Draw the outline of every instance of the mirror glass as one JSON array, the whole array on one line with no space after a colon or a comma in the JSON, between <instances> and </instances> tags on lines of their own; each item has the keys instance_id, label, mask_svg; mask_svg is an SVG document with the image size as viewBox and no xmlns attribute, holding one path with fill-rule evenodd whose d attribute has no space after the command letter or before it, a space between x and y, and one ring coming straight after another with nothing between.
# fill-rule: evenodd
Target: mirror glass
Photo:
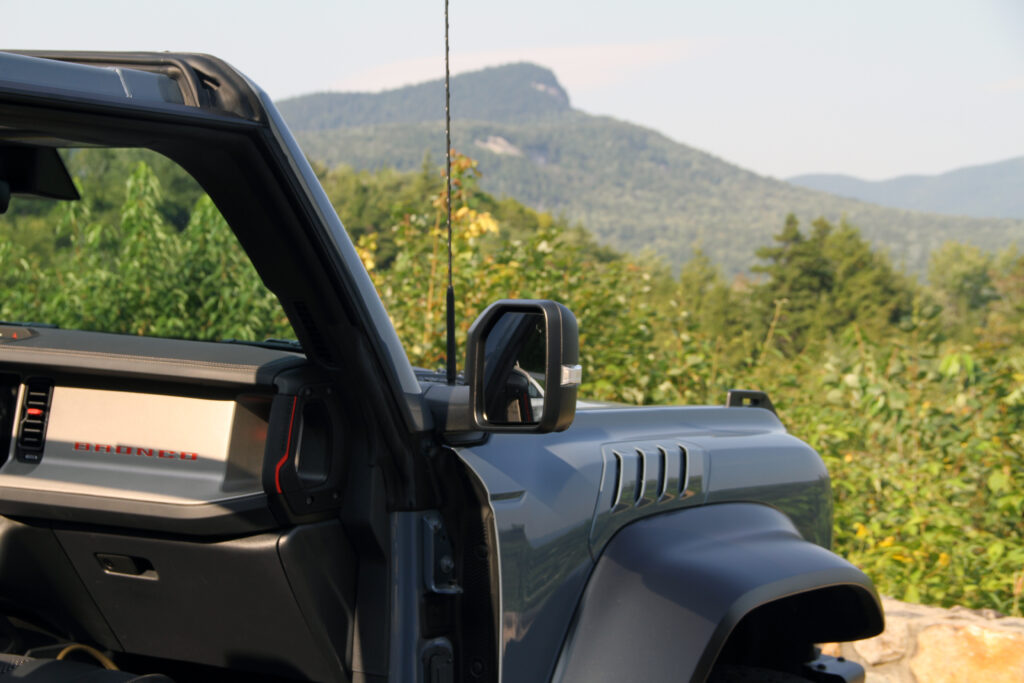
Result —
<instances>
[{"instance_id":1,"label":"mirror glass","mask_svg":"<svg viewBox=\"0 0 1024 683\"><path fill-rule=\"evenodd\" d=\"M493 424L536 424L541 419L546 381L546 332L543 314L530 312L505 312L497 320L485 338L484 379L483 385L485 418Z\"/></svg>"}]
</instances>

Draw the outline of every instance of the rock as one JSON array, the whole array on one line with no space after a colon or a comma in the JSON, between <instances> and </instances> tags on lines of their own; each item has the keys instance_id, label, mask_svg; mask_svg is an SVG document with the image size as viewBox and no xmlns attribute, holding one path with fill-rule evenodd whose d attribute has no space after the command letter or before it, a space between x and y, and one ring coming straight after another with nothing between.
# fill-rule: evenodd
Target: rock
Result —
<instances>
[{"instance_id":1,"label":"rock","mask_svg":"<svg viewBox=\"0 0 1024 683\"><path fill-rule=\"evenodd\" d=\"M985 681L989 683L1019 683L1024 680L1024 633L990 628L974 623L960 625L949 623L942 623L925 627L918 635L916 652L909 662L910 668L918 681L933 683L968 683L972 681Z\"/></svg>"},{"instance_id":2,"label":"rock","mask_svg":"<svg viewBox=\"0 0 1024 683\"><path fill-rule=\"evenodd\" d=\"M866 683L1024 683L1024 618L1004 616L993 610L975 610L959 607L947 609L883 599L886 621L886 632L873 638L854 642L822 645L823 653L835 656L844 656L863 665L866 672Z\"/></svg>"},{"instance_id":3,"label":"rock","mask_svg":"<svg viewBox=\"0 0 1024 683\"><path fill-rule=\"evenodd\" d=\"M886 675L873 672L866 672L864 683L902 683L902 680L897 678L891 678Z\"/></svg>"},{"instance_id":4,"label":"rock","mask_svg":"<svg viewBox=\"0 0 1024 683\"><path fill-rule=\"evenodd\" d=\"M908 626L905 620L890 617L885 631L876 637L854 642L853 646L858 655L868 664L875 666L888 662L899 660L906 655L909 642Z\"/></svg>"},{"instance_id":5,"label":"rock","mask_svg":"<svg viewBox=\"0 0 1024 683\"><path fill-rule=\"evenodd\" d=\"M843 656L842 655L841 647L839 643L834 642L830 643L825 643L820 645L820 648L823 655L835 657Z\"/></svg>"}]
</instances>

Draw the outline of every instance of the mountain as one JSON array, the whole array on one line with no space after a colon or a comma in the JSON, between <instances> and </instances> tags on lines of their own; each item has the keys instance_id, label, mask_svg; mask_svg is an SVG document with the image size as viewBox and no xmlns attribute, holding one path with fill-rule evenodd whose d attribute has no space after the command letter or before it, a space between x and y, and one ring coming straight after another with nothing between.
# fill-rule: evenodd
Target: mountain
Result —
<instances>
[{"instance_id":1,"label":"mountain","mask_svg":"<svg viewBox=\"0 0 1024 683\"><path fill-rule=\"evenodd\" d=\"M730 273L743 272L753 264L755 247L769 243L791 211L805 224L820 216L836 222L843 218L859 227L868 240L889 252L894 262L912 271L925 272L929 252L947 240L967 241L992 251L1024 238L1024 220L968 218L882 207L760 176L638 125L571 109L568 95L549 70L530 64L515 64L457 76L452 79L453 146L479 160L483 189L579 221L606 243L635 252L649 249L675 268L689 258L697 245ZM427 152L435 162L444 158L443 86L440 80L380 93L322 93L280 101L279 108L309 157L331 165L348 164L358 169L388 166L409 170L420 168Z\"/></svg>"},{"instance_id":2,"label":"mountain","mask_svg":"<svg viewBox=\"0 0 1024 683\"><path fill-rule=\"evenodd\" d=\"M520 63L486 69L453 77L451 83L453 112L461 119L500 122L522 122L570 111L568 95L550 70L529 63ZM278 103L292 130L319 131L348 127L444 120L444 101L443 80L438 80L380 93L320 93L292 98Z\"/></svg>"},{"instance_id":3,"label":"mountain","mask_svg":"<svg viewBox=\"0 0 1024 683\"><path fill-rule=\"evenodd\" d=\"M1024 156L994 163L962 168L938 175L908 175L880 181L867 181L845 175L809 174L790 178L788 182L812 189L892 207L949 214L988 218L1005 218L1024 219Z\"/></svg>"}]
</instances>

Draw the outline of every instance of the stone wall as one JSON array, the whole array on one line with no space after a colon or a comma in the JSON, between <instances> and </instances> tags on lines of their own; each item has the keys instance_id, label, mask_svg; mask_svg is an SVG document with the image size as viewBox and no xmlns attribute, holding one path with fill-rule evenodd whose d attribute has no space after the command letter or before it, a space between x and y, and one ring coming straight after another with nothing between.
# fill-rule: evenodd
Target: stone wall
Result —
<instances>
[{"instance_id":1,"label":"stone wall","mask_svg":"<svg viewBox=\"0 0 1024 683\"><path fill-rule=\"evenodd\" d=\"M991 610L970 610L960 607L945 609L905 603L890 599L883 599L886 622L886 630L877 637L851 643L825 645L822 649L825 654L844 657L861 663L867 671L866 683L1024 683L1024 618L1003 617Z\"/></svg>"}]
</instances>

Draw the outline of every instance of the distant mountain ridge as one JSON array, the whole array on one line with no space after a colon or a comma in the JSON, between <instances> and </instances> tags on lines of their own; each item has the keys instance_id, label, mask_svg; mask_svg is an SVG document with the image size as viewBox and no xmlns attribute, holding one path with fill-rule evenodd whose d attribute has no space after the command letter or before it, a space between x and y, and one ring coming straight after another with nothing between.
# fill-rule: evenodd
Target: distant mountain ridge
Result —
<instances>
[{"instance_id":1,"label":"distant mountain ridge","mask_svg":"<svg viewBox=\"0 0 1024 683\"><path fill-rule=\"evenodd\" d=\"M962 168L938 175L908 175L880 181L868 181L847 175L827 174L806 174L787 179L791 183L812 189L892 207L975 217L1024 219L1024 156L993 163Z\"/></svg>"},{"instance_id":2,"label":"distant mountain ridge","mask_svg":"<svg viewBox=\"0 0 1024 683\"><path fill-rule=\"evenodd\" d=\"M491 68L456 76L451 79L452 111L461 119L507 122L537 119L570 111L569 96L550 70L527 62ZM413 123L444 120L444 103L443 79L378 93L320 93L301 96L282 101L279 107L294 130L308 131L396 123Z\"/></svg>"},{"instance_id":3,"label":"distant mountain ridge","mask_svg":"<svg viewBox=\"0 0 1024 683\"><path fill-rule=\"evenodd\" d=\"M607 244L638 253L649 250L675 268L692 256L696 245L731 273L746 271L754 262L754 250L780 231L789 212L795 213L805 226L820 215L835 223L845 218L877 246L887 250L895 263L915 272L925 272L929 252L948 240L967 241L994 251L1015 240L1024 244L1024 220L978 219L885 208L763 177L637 125L572 109L569 97L550 70L531 64L514 64L457 76L452 79L453 146L480 161L483 189L580 222ZM419 169L427 152L435 161L444 158L443 83L439 80L380 93L326 93L283 100L278 106L309 157L331 165L346 164L361 170L389 166L404 170Z\"/></svg>"}]
</instances>

